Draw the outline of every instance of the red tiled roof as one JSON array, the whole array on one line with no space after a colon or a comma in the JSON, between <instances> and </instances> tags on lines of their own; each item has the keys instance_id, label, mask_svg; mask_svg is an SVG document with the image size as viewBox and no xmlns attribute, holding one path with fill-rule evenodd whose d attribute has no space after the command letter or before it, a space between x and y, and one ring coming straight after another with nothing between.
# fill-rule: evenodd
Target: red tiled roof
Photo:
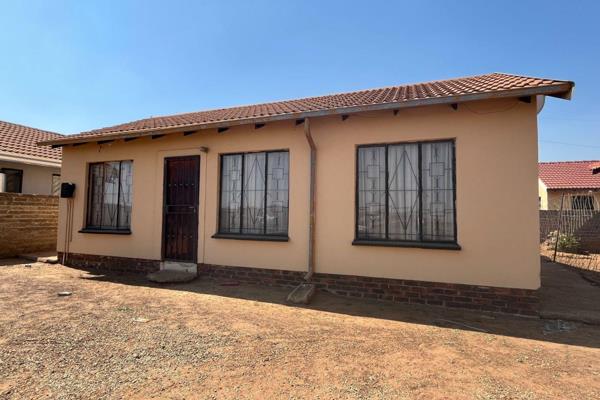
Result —
<instances>
[{"instance_id":1,"label":"red tiled roof","mask_svg":"<svg viewBox=\"0 0 600 400\"><path fill-rule=\"evenodd\" d=\"M118 138L127 136L162 133L168 130L204 129L279 120L321 116L331 114L341 114L381 109L390 109L423 105L456 103L494 97L516 97L543 94L568 98L574 82L520 76L497 73L485 75L368 90L300 99L188 113L144 119L69 136L61 140L47 141L41 144L62 144L90 141L107 137Z\"/></svg>"},{"instance_id":2,"label":"red tiled roof","mask_svg":"<svg viewBox=\"0 0 600 400\"><path fill-rule=\"evenodd\" d=\"M59 161L61 160L61 149L53 149L49 147L41 147L36 144L41 141L64 139L64 136L57 133L42 130L8 122L0 121L0 153L9 153L16 157L21 156L42 158Z\"/></svg>"},{"instance_id":3,"label":"red tiled roof","mask_svg":"<svg viewBox=\"0 0 600 400\"><path fill-rule=\"evenodd\" d=\"M593 164L589 167L592 169L593 174L597 174L600 173L600 162L597 162Z\"/></svg>"},{"instance_id":4,"label":"red tiled roof","mask_svg":"<svg viewBox=\"0 0 600 400\"><path fill-rule=\"evenodd\" d=\"M592 173L592 165L600 165L600 161L594 160L592 161L576 161L554 162L543 162L539 163L539 177L548 189L600 189L600 175Z\"/></svg>"}]
</instances>

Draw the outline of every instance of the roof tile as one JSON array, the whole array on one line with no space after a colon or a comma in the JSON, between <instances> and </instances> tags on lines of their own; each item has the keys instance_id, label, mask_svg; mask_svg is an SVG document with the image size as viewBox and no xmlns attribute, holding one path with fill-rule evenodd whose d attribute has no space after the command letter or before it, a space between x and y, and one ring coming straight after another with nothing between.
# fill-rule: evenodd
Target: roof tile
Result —
<instances>
[{"instance_id":1,"label":"roof tile","mask_svg":"<svg viewBox=\"0 0 600 400\"><path fill-rule=\"evenodd\" d=\"M252 105L148 118L69 136L65 141L81 138L93 138L117 134L122 134L172 128L199 127L205 124L241 122L266 116L286 116L291 118L300 113L315 111L328 111L350 107L402 103L435 98L446 98L456 96L494 93L529 88L536 88L573 83L562 81L527 77L498 73L415 84L390 87L299 99Z\"/></svg>"},{"instance_id":2,"label":"roof tile","mask_svg":"<svg viewBox=\"0 0 600 400\"><path fill-rule=\"evenodd\" d=\"M593 166L600 164L600 160L593 160L591 161L575 161L553 162L543 162L539 163L539 177L548 189L600 189L600 174L593 174Z\"/></svg>"},{"instance_id":3,"label":"roof tile","mask_svg":"<svg viewBox=\"0 0 600 400\"><path fill-rule=\"evenodd\" d=\"M42 130L8 122L0 121L0 152L5 153L10 153L16 156L22 155L24 156L44 158L60 161L62 152L60 148L53 149L49 147L41 147L36 144L41 141L59 139L65 137L57 133Z\"/></svg>"}]
</instances>

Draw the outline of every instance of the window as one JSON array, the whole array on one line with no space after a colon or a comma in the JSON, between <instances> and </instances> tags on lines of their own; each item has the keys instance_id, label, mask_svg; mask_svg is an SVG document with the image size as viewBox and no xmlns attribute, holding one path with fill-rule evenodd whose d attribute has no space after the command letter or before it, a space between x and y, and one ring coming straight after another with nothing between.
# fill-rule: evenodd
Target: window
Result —
<instances>
[{"instance_id":1,"label":"window","mask_svg":"<svg viewBox=\"0 0 600 400\"><path fill-rule=\"evenodd\" d=\"M18 169L6 168L0 168L0 172L4 177L4 183L0 182L0 192L3 191L13 193L21 193L22 191L23 170Z\"/></svg>"},{"instance_id":2,"label":"window","mask_svg":"<svg viewBox=\"0 0 600 400\"><path fill-rule=\"evenodd\" d=\"M86 230L113 231L129 231L131 222L132 173L132 161L115 161L89 164L89 181L87 223Z\"/></svg>"},{"instance_id":3,"label":"window","mask_svg":"<svg viewBox=\"0 0 600 400\"><path fill-rule=\"evenodd\" d=\"M215 237L222 235L239 235L273 237L287 237L288 231L288 195L289 163L287 151L271 151L265 152L221 155L221 164L220 207L219 220L219 232Z\"/></svg>"},{"instance_id":4,"label":"window","mask_svg":"<svg viewBox=\"0 0 600 400\"><path fill-rule=\"evenodd\" d=\"M56 196L60 195L61 185L60 174L52 174L51 189L51 194Z\"/></svg>"},{"instance_id":5,"label":"window","mask_svg":"<svg viewBox=\"0 0 600 400\"><path fill-rule=\"evenodd\" d=\"M365 244L369 241L398 245L416 243L456 243L454 141L445 141L359 146L357 157L357 177L356 244Z\"/></svg>"},{"instance_id":6,"label":"window","mask_svg":"<svg viewBox=\"0 0 600 400\"><path fill-rule=\"evenodd\" d=\"M593 196L589 195L577 195L571 197L571 205L573 210L587 210L594 211L594 200Z\"/></svg>"}]
</instances>

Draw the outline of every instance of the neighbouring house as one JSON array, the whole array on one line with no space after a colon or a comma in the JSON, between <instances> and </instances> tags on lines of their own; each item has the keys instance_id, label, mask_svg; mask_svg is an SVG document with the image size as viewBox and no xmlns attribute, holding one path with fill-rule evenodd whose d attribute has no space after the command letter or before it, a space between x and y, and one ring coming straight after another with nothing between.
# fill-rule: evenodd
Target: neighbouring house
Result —
<instances>
[{"instance_id":1,"label":"neighbouring house","mask_svg":"<svg viewBox=\"0 0 600 400\"><path fill-rule=\"evenodd\" d=\"M539 162L539 177L538 181L539 199L539 206L541 210L560 210L562 205L562 210L600 210L600 175L595 173L594 170L600 168L600 161L577 161Z\"/></svg>"},{"instance_id":2,"label":"neighbouring house","mask_svg":"<svg viewBox=\"0 0 600 400\"><path fill-rule=\"evenodd\" d=\"M58 200L57 195L60 189L61 157L61 148L41 147L37 146L37 142L44 140L56 140L64 137L62 135L21 125L0 121L0 258L39 252L56 251L58 211Z\"/></svg>"},{"instance_id":3,"label":"neighbouring house","mask_svg":"<svg viewBox=\"0 0 600 400\"><path fill-rule=\"evenodd\" d=\"M537 190L537 117L546 96L570 99L573 82L494 73L486 75L145 119L39 143L63 148L63 180L77 185L72 199L61 199L58 248L70 266L125 271L150 271L162 268L184 268L214 277L292 287L307 279L319 289L348 296L523 314L536 314L540 273Z\"/></svg>"},{"instance_id":4,"label":"neighbouring house","mask_svg":"<svg viewBox=\"0 0 600 400\"><path fill-rule=\"evenodd\" d=\"M52 195L57 195L60 188L61 148L37 147L37 142L48 140L56 140L64 137L59 134L8 122L0 121L0 192Z\"/></svg>"}]
</instances>

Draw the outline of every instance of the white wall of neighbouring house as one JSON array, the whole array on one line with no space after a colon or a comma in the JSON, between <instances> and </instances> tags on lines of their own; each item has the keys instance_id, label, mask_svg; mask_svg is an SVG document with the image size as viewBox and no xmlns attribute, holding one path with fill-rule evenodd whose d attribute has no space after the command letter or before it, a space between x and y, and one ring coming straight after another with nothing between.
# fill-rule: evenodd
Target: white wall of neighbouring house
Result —
<instances>
[{"instance_id":1,"label":"white wall of neighbouring house","mask_svg":"<svg viewBox=\"0 0 600 400\"><path fill-rule=\"evenodd\" d=\"M343 121L340 117L324 117L311 120L312 133L317 147L315 272L531 289L537 289L540 284L537 140L537 115L535 102L529 104L513 99L498 99L459 105L457 110L445 105L403 109L396 115L390 111L356 114ZM129 142L117 141L101 145L93 143L63 149L62 179L78 184L74 200L74 221L70 251L74 253L127 257L159 260L161 256L163 173L164 157L180 155L199 154L201 158L198 263L304 271L307 267L309 228L309 148L301 125L296 126L293 121L272 122L258 130L253 125L233 127L220 135L213 129L190 135L171 134L158 139L143 138ZM454 138L456 147L456 205L458 250L364 246L354 246L355 222L356 149L358 145L434 140ZM289 242L216 239L211 237L217 231L219 188L219 155L224 153L289 149ZM78 233L85 226L87 174L89 162L133 159L133 196L131 235ZM66 200L61 198L58 247L61 252L65 234ZM200 147L208 147L208 153L201 152Z\"/></svg>"},{"instance_id":2,"label":"white wall of neighbouring house","mask_svg":"<svg viewBox=\"0 0 600 400\"><path fill-rule=\"evenodd\" d=\"M548 193L546 185L544 184L542 180L538 178L538 189L539 205L539 209L542 210L548 210Z\"/></svg>"},{"instance_id":3,"label":"white wall of neighbouring house","mask_svg":"<svg viewBox=\"0 0 600 400\"><path fill-rule=\"evenodd\" d=\"M23 171L22 180L22 193L27 194L31 194L52 195L52 189L53 175L61 175L61 169L56 167L50 167L34 165L23 163L9 162L0 160L0 168L6 168L22 170Z\"/></svg>"}]
</instances>

